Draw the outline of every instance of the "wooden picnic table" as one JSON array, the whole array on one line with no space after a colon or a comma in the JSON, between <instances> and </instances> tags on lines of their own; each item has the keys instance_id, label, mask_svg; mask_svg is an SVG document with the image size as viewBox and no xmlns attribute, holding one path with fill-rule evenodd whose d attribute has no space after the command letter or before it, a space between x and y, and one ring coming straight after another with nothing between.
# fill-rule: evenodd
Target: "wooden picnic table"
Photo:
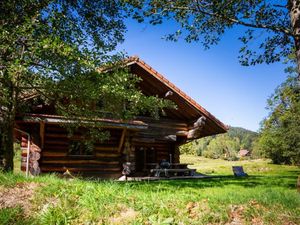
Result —
<instances>
[{"instance_id":1,"label":"wooden picnic table","mask_svg":"<svg viewBox=\"0 0 300 225\"><path fill-rule=\"evenodd\" d=\"M193 176L196 171L195 169L189 169L187 166L192 164L182 163L170 163L170 168L160 168L160 167L159 163L146 163L146 166L150 167L150 174L154 174L154 176L159 177L162 175L169 177L170 175L177 176Z\"/></svg>"},{"instance_id":2,"label":"wooden picnic table","mask_svg":"<svg viewBox=\"0 0 300 225\"><path fill-rule=\"evenodd\" d=\"M187 169L188 164L189 165L193 165L192 164L182 163L170 163L170 169ZM160 166L160 164L158 163L147 163L145 164L147 167L154 168L159 168Z\"/></svg>"},{"instance_id":3,"label":"wooden picnic table","mask_svg":"<svg viewBox=\"0 0 300 225\"><path fill-rule=\"evenodd\" d=\"M197 169L187 169L189 168L183 169L163 169L160 168L156 169L151 169L150 172L156 177L160 177L162 173L165 177L174 176L193 176L195 174L196 170Z\"/></svg>"}]
</instances>

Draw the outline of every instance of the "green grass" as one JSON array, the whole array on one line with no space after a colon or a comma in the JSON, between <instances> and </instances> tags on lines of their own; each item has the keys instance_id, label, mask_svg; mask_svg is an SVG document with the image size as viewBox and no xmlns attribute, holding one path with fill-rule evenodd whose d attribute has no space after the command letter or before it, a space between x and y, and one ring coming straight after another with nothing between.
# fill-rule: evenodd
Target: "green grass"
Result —
<instances>
[{"instance_id":1,"label":"green grass","mask_svg":"<svg viewBox=\"0 0 300 225\"><path fill-rule=\"evenodd\" d=\"M212 172L212 174L225 175L224 177L196 180L187 180L144 182L124 182L85 180L76 179L70 181L57 178L55 175L46 175L27 179L21 174L0 174L0 183L3 189L13 188L24 183L35 182L39 184L34 193L34 197L30 201L30 213L26 212L20 207L0 209L0 224L129 224L224 224L231 221L233 217L245 224L253 224L261 222L265 224L299 224L300 218L300 195L296 189L296 181L300 171L298 167L274 165L262 160L251 161L231 162L220 160L210 160L199 157L183 155L180 161L192 163L199 173ZM231 165L243 165L245 170L250 176L246 178L236 178L232 176Z\"/></svg>"},{"instance_id":2,"label":"green grass","mask_svg":"<svg viewBox=\"0 0 300 225\"><path fill-rule=\"evenodd\" d=\"M243 166L245 172L251 175L262 175L262 176L266 175L270 176L271 175L285 175L294 174L300 173L300 168L296 166L279 165L271 164L271 161L267 159L244 160L234 161L230 161L219 159L210 159L202 157L198 157L190 155L181 155L180 159L182 163L187 163L192 164L188 167L197 169L197 173L198 172L210 175L232 175L232 166Z\"/></svg>"}]
</instances>

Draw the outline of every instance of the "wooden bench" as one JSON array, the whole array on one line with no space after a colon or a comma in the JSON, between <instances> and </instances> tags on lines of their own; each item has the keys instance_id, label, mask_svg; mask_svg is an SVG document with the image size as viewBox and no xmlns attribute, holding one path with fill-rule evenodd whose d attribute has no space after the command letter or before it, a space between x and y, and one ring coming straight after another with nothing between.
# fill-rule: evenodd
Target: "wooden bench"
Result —
<instances>
[{"instance_id":1,"label":"wooden bench","mask_svg":"<svg viewBox=\"0 0 300 225\"><path fill-rule=\"evenodd\" d=\"M161 173L165 173L163 174L167 177L171 176L169 175L171 174L176 176L180 175L185 176L193 176L195 174L196 170L197 169L190 169L186 168L188 169L152 169L150 170L151 174L155 173L154 176L159 177L161 176Z\"/></svg>"}]
</instances>

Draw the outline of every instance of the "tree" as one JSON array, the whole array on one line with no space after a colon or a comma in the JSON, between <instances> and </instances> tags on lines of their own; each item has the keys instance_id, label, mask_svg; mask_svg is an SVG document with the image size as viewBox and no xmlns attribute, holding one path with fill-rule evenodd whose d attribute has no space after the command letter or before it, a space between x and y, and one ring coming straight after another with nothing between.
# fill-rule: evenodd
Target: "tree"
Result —
<instances>
[{"instance_id":1,"label":"tree","mask_svg":"<svg viewBox=\"0 0 300 225\"><path fill-rule=\"evenodd\" d=\"M238 127L229 127L228 133L205 137L198 140L191 141L187 144L183 145L180 149L181 153L198 155L213 158L218 158L226 156L227 159L235 159L237 154L240 149L244 148L252 152L253 148L253 145L257 138L258 134L255 132Z\"/></svg>"},{"instance_id":2,"label":"tree","mask_svg":"<svg viewBox=\"0 0 300 225\"><path fill-rule=\"evenodd\" d=\"M270 110L270 114L263 122L260 136L256 148L258 149L257 152L261 152L271 159L275 163L295 164L300 165L300 94L300 90L297 84L296 76L290 76L282 85L278 87L268 101L268 109Z\"/></svg>"},{"instance_id":3,"label":"tree","mask_svg":"<svg viewBox=\"0 0 300 225\"><path fill-rule=\"evenodd\" d=\"M298 0L275 1L255 0L246 1L242 0L214 0L210 1L200 0L149 0L151 1L141 0L129 1L123 0L132 6L130 12L140 23L148 17L150 23L154 25L162 23L166 19L173 19L182 27L174 33L167 36L168 40L176 40L182 35L187 42L199 41L207 48L218 43L223 33L227 30L236 26L242 26L249 29L241 35L240 39L243 45L239 59L242 65L253 65L265 62L269 64L284 59L293 52L296 56L298 67L298 75L300 72L300 9Z\"/></svg>"},{"instance_id":4,"label":"tree","mask_svg":"<svg viewBox=\"0 0 300 225\"><path fill-rule=\"evenodd\" d=\"M229 137L233 139L237 138L239 140L240 144L239 150L240 149L246 149L251 151L253 147L253 144L257 137L257 133L243 128L237 127L230 127L227 133Z\"/></svg>"},{"instance_id":5,"label":"tree","mask_svg":"<svg viewBox=\"0 0 300 225\"><path fill-rule=\"evenodd\" d=\"M123 20L122 8L118 1L100 0L91 1L75 0L70 1L60 0L13 0L0 2L0 108L0 128L1 134L0 151L4 156L3 164L5 171L13 170L13 133L15 116L27 111L29 102L24 101L30 96L39 94L39 100L55 105L57 113L74 119L79 117L93 118L107 115L106 111L113 112L110 116L117 118L130 118L142 111L149 111L157 115L160 109L166 105L164 100L153 97L145 97L136 87L138 78L128 73L122 64L123 56L119 54L112 54L118 43L123 42L123 35L126 29ZM102 106L96 103L100 100L112 103ZM92 123L91 128L98 128L98 124ZM83 125L78 119L77 126Z\"/></svg>"},{"instance_id":6,"label":"tree","mask_svg":"<svg viewBox=\"0 0 300 225\"><path fill-rule=\"evenodd\" d=\"M218 135L218 136L210 141L205 151L203 151L203 156L210 158L216 159L219 158L223 158L229 160L233 160L237 159L237 153L239 149L240 144L238 138L231 138L227 135Z\"/></svg>"}]
</instances>

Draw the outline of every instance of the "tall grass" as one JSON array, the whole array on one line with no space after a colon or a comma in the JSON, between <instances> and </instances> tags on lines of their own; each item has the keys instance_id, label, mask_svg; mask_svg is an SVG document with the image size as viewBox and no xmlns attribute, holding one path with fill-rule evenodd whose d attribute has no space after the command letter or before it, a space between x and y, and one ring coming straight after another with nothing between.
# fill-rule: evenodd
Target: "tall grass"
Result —
<instances>
[{"instance_id":1,"label":"tall grass","mask_svg":"<svg viewBox=\"0 0 300 225\"><path fill-rule=\"evenodd\" d=\"M201 172L202 168L209 169L208 163L212 164L211 169L228 176L216 178L196 180L186 180L146 182L124 182L89 180L76 179L72 180L66 180L58 178L54 175L44 175L39 177L26 179L23 175L7 174L0 174L0 184L5 188L10 188L17 184L24 182L35 182L39 184L31 201L32 207L30 215L26 215L20 207L5 209L0 209L0 224L44 224L209 224L224 224L232 220L232 216L241 214L241 219L244 224L252 224L256 221L261 221L265 224L282 224L286 222L293 224L299 224L300 206L300 196L295 187L297 176L300 171L297 167L280 166L272 165L265 161L243 162L246 171L251 175L247 178L236 178L230 175L230 164L218 162L218 167L215 161L200 164L196 161L193 166ZM200 162L205 159L197 158ZM248 172L251 167L252 172Z\"/></svg>"}]
</instances>

